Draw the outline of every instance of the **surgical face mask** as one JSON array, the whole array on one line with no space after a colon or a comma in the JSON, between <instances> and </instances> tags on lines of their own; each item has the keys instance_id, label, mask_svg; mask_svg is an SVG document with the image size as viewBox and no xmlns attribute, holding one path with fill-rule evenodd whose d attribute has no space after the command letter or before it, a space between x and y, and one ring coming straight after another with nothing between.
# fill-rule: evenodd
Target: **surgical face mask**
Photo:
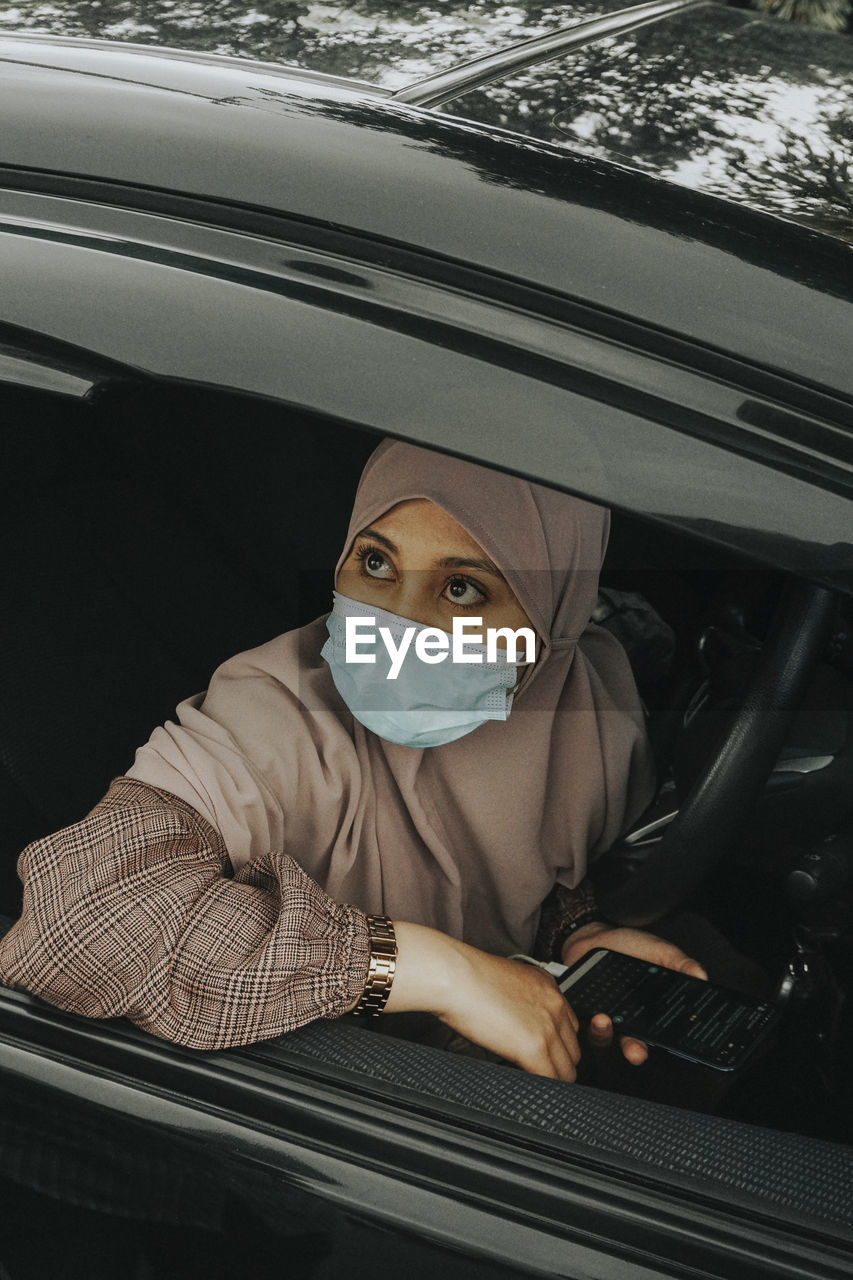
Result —
<instances>
[{"instance_id":1,"label":"surgical face mask","mask_svg":"<svg viewBox=\"0 0 853 1280\"><path fill-rule=\"evenodd\" d=\"M328 662L336 689L358 722L385 740L412 747L429 747L449 743L469 733L488 720L505 721L509 714L520 663L509 662L505 650L497 650L497 661L486 662L487 647L465 641L464 654L483 659L476 662L454 662L449 651L441 662L424 660L417 652L436 655L442 635L450 648L449 634L335 593L333 610L327 621L329 636L321 655ZM347 661L347 619L358 621L350 627L350 658L361 656L361 661ZM429 632L430 636L418 642L419 634ZM353 632L359 632L354 645Z\"/></svg>"}]
</instances>

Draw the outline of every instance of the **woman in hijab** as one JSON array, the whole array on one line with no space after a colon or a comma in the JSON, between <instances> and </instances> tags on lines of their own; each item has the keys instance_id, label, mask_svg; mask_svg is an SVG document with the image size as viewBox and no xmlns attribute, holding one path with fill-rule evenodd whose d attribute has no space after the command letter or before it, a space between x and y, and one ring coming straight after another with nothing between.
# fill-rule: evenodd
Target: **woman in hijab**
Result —
<instances>
[{"instance_id":1,"label":"woman in hijab","mask_svg":"<svg viewBox=\"0 0 853 1280\"><path fill-rule=\"evenodd\" d=\"M703 976L701 968L675 946L645 933L600 922L585 877L588 855L605 850L651 799L651 763L639 701L625 654L611 636L590 622L610 520L600 507L482 467L399 442L386 441L373 453L362 476L337 574L333 613L223 664L205 694L187 700L138 752L134 764L83 821L28 847L18 865L25 884L23 917L0 945L0 977L69 1010L92 1017L126 1016L151 1033L193 1048L221 1048L273 1037L319 1017L423 1009L474 1043L536 1073L574 1080L579 1056L577 1020L547 972L506 957L531 951L570 963L592 945L604 945ZM494 629L494 650L467 643L454 661L450 637L465 619L469 637ZM535 643L513 656L505 628ZM596 1017L592 1038L607 1041L609 1021ZM644 1047L626 1040L625 1057L642 1062Z\"/></svg>"}]
</instances>

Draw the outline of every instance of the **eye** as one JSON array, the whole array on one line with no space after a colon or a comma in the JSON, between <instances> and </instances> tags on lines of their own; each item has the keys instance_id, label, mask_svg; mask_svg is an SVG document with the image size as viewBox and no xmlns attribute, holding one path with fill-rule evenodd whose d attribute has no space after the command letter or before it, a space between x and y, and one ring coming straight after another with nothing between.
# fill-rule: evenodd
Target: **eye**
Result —
<instances>
[{"instance_id":1,"label":"eye","mask_svg":"<svg viewBox=\"0 0 853 1280\"><path fill-rule=\"evenodd\" d=\"M486 593L473 582L461 577L454 577L447 583L444 594L453 604L463 607L470 607L479 605L488 599Z\"/></svg>"},{"instance_id":2,"label":"eye","mask_svg":"<svg viewBox=\"0 0 853 1280\"><path fill-rule=\"evenodd\" d=\"M367 577L385 579L393 577L393 570L386 557L376 546L365 545L358 548L356 552L356 558L360 564L362 573Z\"/></svg>"}]
</instances>

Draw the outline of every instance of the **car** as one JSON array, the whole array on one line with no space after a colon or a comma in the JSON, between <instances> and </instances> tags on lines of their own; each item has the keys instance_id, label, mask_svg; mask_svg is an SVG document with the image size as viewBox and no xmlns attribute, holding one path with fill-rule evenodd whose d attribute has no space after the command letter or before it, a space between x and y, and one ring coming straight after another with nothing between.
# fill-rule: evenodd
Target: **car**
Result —
<instances>
[{"instance_id":1,"label":"car","mask_svg":"<svg viewBox=\"0 0 853 1280\"><path fill-rule=\"evenodd\" d=\"M623 639L634 664L660 766L657 804L595 870L610 918L649 924L679 902L700 909L767 970L785 1014L781 1037L713 1113L521 1073L338 1020L239 1050L193 1053L126 1025L66 1015L21 990L0 989L1 1270L8 1276L309 1276L441 1273L448 1277L847 1277L853 1233L853 1014L853 787L851 226L837 165L804 186L794 144L762 175L721 195L719 168L681 162L607 152L601 127L553 125L554 61L570 48L643 29L671 48L668 24L707 14L727 50L732 32L794 52L807 42L809 76L837 104L845 37L795 30L757 13L663 1L549 31L395 88L315 70L207 53L26 32L1 36L0 367L3 411L3 852L0 909L10 925L21 903L14 859L25 843L82 816L152 730L227 657L325 612L354 484L377 439L389 435L510 471L610 506L615 523L597 616Z\"/></svg>"}]
</instances>

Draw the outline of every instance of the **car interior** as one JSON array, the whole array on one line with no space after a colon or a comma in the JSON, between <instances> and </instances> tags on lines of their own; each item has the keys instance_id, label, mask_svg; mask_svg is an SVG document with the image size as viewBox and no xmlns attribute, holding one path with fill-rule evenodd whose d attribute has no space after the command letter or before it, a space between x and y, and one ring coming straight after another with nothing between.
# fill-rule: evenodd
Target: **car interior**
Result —
<instances>
[{"instance_id":1,"label":"car interior","mask_svg":"<svg viewBox=\"0 0 853 1280\"><path fill-rule=\"evenodd\" d=\"M3 744L0 912L8 925L21 909L15 859L25 843L82 817L132 760L134 749L228 657L324 613L330 605L331 579L361 466L377 442L372 433L259 399L199 387L119 379L80 399L22 387L4 388L2 555L7 624L2 633ZM703 917L743 955L783 1011L782 1029L765 1053L714 1099L716 1113L739 1121L849 1144L853 1139L853 1088L846 1064L853 1049L853 787L853 607L841 597L832 600L795 718L757 805L680 906ZM750 690L788 584L781 572L625 512L616 512L596 617L626 645L644 702L659 769L658 815L673 813L699 777L730 747L729 729ZM626 846L634 861L653 850L661 829Z\"/></svg>"}]
</instances>

